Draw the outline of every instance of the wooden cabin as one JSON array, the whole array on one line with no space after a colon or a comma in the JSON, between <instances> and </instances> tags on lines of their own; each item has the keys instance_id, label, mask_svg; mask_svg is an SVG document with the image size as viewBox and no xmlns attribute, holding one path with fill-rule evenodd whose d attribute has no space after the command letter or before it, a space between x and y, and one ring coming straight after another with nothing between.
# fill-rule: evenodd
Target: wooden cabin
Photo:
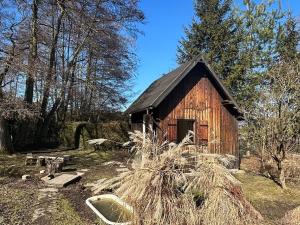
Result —
<instances>
[{"instance_id":1,"label":"wooden cabin","mask_svg":"<svg viewBox=\"0 0 300 225\"><path fill-rule=\"evenodd\" d=\"M221 154L230 154L239 157L238 134L238 120L242 120L242 115L235 101L218 77L202 57L198 57L186 63L155 81L150 85L126 111L130 116L132 130L139 130L147 133L147 126L151 126L161 139L165 137L171 142L180 142L187 134L189 130L194 132L193 142L195 146L202 146L206 147L206 152Z\"/></svg>"}]
</instances>

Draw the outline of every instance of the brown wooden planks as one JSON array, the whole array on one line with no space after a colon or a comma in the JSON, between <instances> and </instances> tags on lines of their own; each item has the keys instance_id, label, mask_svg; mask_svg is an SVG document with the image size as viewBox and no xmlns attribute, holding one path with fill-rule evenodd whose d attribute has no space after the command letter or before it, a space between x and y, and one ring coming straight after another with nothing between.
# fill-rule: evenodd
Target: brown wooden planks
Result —
<instances>
[{"instance_id":1,"label":"brown wooden planks","mask_svg":"<svg viewBox=\"0 0 300 225\"><path fill-rule=\"evenodd\" d=\"M196 143L200 143L202 139L208 138L208 148L209 152L214 153L229 154L238 155L238 132L237 128L238 124L235 118L222 104L222 98L218 91L208 78L199 74L198 78L187 76L166 98L157 109L157 113L160 120L160 126L167 134L168 139L174 142L177 138L177 126L176 121L179 119L195 119L195 125Z\"/></svg>"}]
</instances>

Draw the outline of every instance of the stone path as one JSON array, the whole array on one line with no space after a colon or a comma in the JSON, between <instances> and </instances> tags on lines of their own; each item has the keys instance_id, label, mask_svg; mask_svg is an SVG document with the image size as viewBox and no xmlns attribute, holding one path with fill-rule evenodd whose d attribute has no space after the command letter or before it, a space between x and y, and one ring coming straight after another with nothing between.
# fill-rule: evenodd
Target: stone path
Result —
<instances>
[{"instance_id":1,"label":"stone path","mask_svg":"<svg viewBox=\"0 0 300 225\"><path fill-rule=\"evenodd\" d=\"M55 213L56 207L56 200L60 198L59 197L58 189L54 188L45 188L43 189L39 189L38 196L38 201L41 203L32 207L36 207L36 209L34 211L32 218L32 222L34 222L40 218L46 216L50 214Z\"/></svg>"}]
</instances>

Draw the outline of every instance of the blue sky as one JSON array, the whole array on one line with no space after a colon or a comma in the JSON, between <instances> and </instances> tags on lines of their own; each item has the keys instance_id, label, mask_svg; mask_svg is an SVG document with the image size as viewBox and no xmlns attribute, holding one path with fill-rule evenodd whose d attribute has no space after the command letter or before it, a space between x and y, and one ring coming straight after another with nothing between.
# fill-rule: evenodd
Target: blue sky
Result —
<instances>
[{"instance_id":1,"label":"blue sky","mask_svg":"<svg viewBox=\"0 0 300 225\"><path fill-rule=\"evenodd\" d=\"M142 0L140 5L146 16L146 23L140 27L144 34L144 35L139 36L137 43L136 52L139 60L138 67L136 74L135 84L133 89L134 93L133 100L156 79L160 77L163 74L173 69L177 66L176 59L176 50L178 45L178 41L184 36L184 27L190 24L194 15L193 4L193 0ZM282 0L284 8L290 8L294 14L298 17L300 16L300 0ZM241 0L235 0L236 4L240 4Z\"/></svg>"}]
</instances>

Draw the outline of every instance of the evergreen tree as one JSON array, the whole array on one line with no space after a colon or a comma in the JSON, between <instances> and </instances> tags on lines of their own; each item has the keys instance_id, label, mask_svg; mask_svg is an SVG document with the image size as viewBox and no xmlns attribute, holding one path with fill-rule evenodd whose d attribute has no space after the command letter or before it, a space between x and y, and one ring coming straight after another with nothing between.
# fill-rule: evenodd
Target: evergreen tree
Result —
<instances>
[{"instance_id":1,"label":"evergreen tree","mask_svg":"<svg viewBox=\"0 0 300 225\"><path fill-rule=\"evenodd\" d=\"M278 58L280 60L289 61L295 59L299 53L297 47L299 46L300 40L300 33L298 28L297 30L297 23L294 17L292 17L289 13L289 16L283 26L280 26L280 29L278 33L277 41L276 46L277 44Z\"/></svg>"},{"instance_id":2,"label":"evergreen tree","mask_svg":"<svg viewBox=\"0 0 300 225\"><path fill-rule=\"evenodd\" d=\"M287 14L282 10L278 2L268 1L264 1L257 3L252 0L244 0L244 6L236 10L233 6L232 0L196 0L195 5L195 17L190 26L185 29L185 37L180 42L178 49L177 60L181 64L200 54L205 58L232 93L241 107L249 113L255 102L259 96L258 91L265 81L265 74L272 65L279 55L295 55L297 47L297 36L295 20L291 17L286 17Z\"/></svg>"},{"instance_id":3,"label":"evergreen tree","mask_svg":"<svg viewBox=\"0 0 300 225\"><path fill-rule=\"evenodd\" d=\"M240 25L239 21L235 19L232 9L232 0L197 0L195 3L195 8L196 18L194 18L191 25L185 29L186 37L181 40L178 49L177 59L180 64L185 62L200 54L204 57L223 81L227 87L231 90L232 94L237 95L239 87L243 78L244 70L237 64L240 60L239 50L239 46L242 40Z\"/></svg>"}]
</instances>

